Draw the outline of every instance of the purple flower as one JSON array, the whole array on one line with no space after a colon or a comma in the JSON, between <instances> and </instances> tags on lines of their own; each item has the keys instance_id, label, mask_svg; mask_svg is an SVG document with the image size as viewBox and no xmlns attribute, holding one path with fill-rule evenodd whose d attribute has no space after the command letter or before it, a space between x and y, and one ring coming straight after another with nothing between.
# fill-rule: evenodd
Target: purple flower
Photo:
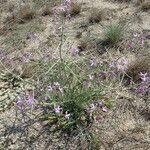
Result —
<instances>
[{"instance_id":1,"label":"purple flower","mask_svg":"<svg viewBox=\"0 0 150 150\"><path fill-rule=\"evenodd\" d=\"M97 120L95 121L103 121L104 119L104 117L99 115L97 115L95 119Z\"/></svg>"},{"instance_id":2,"label":"purple flower","mask_svg":"<svg viewBox=\"0 0 150 150\"><path fill-rule=\"evenodd\" d=\"M104 112L108 112L108 108L106 107L102 107L102 111Z\"/></svg>"},{"instance_id":3,"label":"purple flower","mask_svg":"<svg viewBox=\"0 0 150 150\"><path fill-rule=\"evenodd\" d=\"M99 74L99 77L106 78L107 74L105 71L101 71Z\"/></svg>"},{"instance_id":4,"label":"purple flower","mask_svg":"<svg viewBox=\"0 0 150 150\"><path fill-rule=\"evenodd\" d=\"M133 41L129 42L129 45L128 45L130 49L133 49L135 45Z\"/></svg>"},{"instance_id":5,"label":"purple flower","mask_svg":"<svg viewBox=\"0 0 150 150\"><path fill-rule=\"evenodd\" d=\"M148 77L147 79L147 73L143 74L144 73L140 72L140 76L143 82L144 80L144 82L147 81Z\"/></svg>"},{"instance_id":6,"label":"purple flower","mask_svg":"<svg viewBox=\"0 0 150 150\"><path fill-rule=\"evenodd\" d=\"M25 109L25 102L23 100L19 99L18 99L16 103L17 107L21 110L24 111Z\"/></svg>"},{"instance_id":7,"label":"purple flower","mask_svg":"<svg viewBox=\"0 0 150 150\"><path fill-rule=\"evenodd\" d=\"M65 118L68 119L70 118L70 114L68 114L67 110L65 113Z\"/></svg>"},{"instance_id":8,"label":"purple flower","mask_svg":"<svg viewBox=\"0 0 150 150\"><path fill-rule=\"evenodd\" d=\"M54 112L59 114L60 112L61 114L62 109L59 105L58 106L54 108Z\"/></svg>"},{"instance_id":9,"label":"purple flower","mask_svg":"<svg viewBox=\"0 0 150 150\"><path fill-rule=\"evenodd\" d=\"M145 85L141 85L137 88L137 92L140 93L144 94L149 91L149 87Z\"/></svg>"},{"instance_id":10,"label":"purple flower","mask_svg":"<svg viewBox=\"0 0 150 150\"><path fill-rule=\"evenodd\" d=\"M94 103L93 102L90 106L90 108L93 112L96 108L96 107Z\"/></svg>"},{"instance_id":11,"label":"purple flower","mask_svg":"<svg viewBox=\"0 0 150 150\"><path fill-rule=\"evenodd\" d=\"M138 37L138 33L133 33L133 37Z\"/></svg>"},{"instance_id":12,"label":"purple flower","mask_svg":"<svg viewBox=\"0 0 150 150\"><path fill-rule=\"evenodd\" d=\"M128 79L127 84L132 85L134 84L132 83L134 83L132 79Z\"/></svg>"},{"instance_id":13,"label":"purple flower","mask_svg":"<svg viewBox=\"0 0 150 150\"><path fill-rule=\"evenodd\" d=\"M53 91L53 89L51 85L49 86L48 87L48 91L51 92Z\"/></svg>"},{"instance_id":14,"label":"purple flower","mask_svg":"<svg viewBox=\"0 0 150 150\"><path fill-rule=\"evenodd\" d=\"M79 52L79 49L77 48L72 48L71 47L70 52L72 56L76 56Z\"/></svg>"},{"instance_id":15,"label":"purple flower","mask_svg":"<svg viewBox=\"0 0 150 150\"><path fill-rule=\"evenodd\" d=\"M141 46L144 47L145 38L143 33L142 32L140 38L141 42Z\"/></svg>"},{"instance_id":16,"label":"purple flower","mask_svg":"<svg viewBox=\"0 0 150 150\"><path fill-rule=\"evenodd\" d=\"M90 65L91 67L95 67L97 64L96 58L94 58L90 60Z\"/></svg>"},{"instance_id":17,"label":"purple flower","mask_svg":"<svg viewBox=\"0 0 150 150\"><path fill-rule=\"evenodd\" d=\"M94 79L94 75L90 75L92 74L88 75L89 79L89 80L93 80Z\"/></svg>"},{"instance_id":18,"label":"purple flower","mask_svg":"<svg viewBox=\"0 0 150 150\"><path fill-rule=\"evenodd\" d=\"M31 107L33 107L33 106L35 102L35 100L33 96L29 95L26 101L27 105Z\"/></svg>"},{"instance_id":19,"label":"purple flower","mask_svg":"<svg viewBox=\"0 0 150 150\"><path fill-rule=\"evenodd\" d=\"M113 62L109 64L109 68L115 68L116 66L115 62Z\"/></svg>"},{"instance_id":20,"label":"purple flower","mask_svg":"<svg viewBox=\"0 0 150 150\"><path fill-rule=\"evenodd\" d=\"M98 106L102 108L103 106L104 108L104 104L101 100L99 103L98 101Z\"/></svg>"}]
</instances>

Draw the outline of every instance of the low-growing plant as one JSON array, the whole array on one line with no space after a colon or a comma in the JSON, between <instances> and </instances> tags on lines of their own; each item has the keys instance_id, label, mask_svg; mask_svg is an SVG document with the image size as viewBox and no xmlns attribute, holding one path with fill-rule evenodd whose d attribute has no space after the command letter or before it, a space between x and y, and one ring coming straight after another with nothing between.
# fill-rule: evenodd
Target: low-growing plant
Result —
<instances>
[{"instance_id":1,"label":"low-growing plant","mask_svg":"<svg viewBox=\"0 0 150 150\"><path fill-rule=\"evenodd\" d=\"M97 86L96 81L97 80L94 80L83 72L78 70L77 68L72 65L66 65L70 62L68 62L64 64L63 63L59 63L58 68L60 67L62 71L60 73L57 71L51 75L50 85L47 88L46 97L47 95L47 102L51 108L51 110L49 114L44 115L44 120L46 120L50 122L56 122L58 128L66 131L70 131L77 130L80 126L87 127L93 122L94 118L98 121L104 119L104 115L108 110L107 105L105 105L105 97L102 93L103 89ZM57 73L57 78L56 76ZM101 106L100 104L101 101Z\"/></svg>"}]
</instances>

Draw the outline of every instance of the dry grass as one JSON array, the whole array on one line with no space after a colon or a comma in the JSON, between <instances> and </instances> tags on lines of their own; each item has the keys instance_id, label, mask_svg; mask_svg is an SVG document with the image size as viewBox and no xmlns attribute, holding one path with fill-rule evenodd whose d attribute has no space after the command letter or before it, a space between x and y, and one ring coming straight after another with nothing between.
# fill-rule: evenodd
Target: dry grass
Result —
<instances>
[{"instance_id":1,"label":"dry grass","mask_svg":"<svg viewBox=\"0 0 150 150\"><path fill-rule=\"evenodd\" d=\"M33 19L33 17L34 19L36 15L36 11L32 9L30 5L26 5L22 6L17 10L10 13L6 13L5 18L4 16L4 21L2 22L7 23L11 22L18 23L26 23L24 22L29 21Z\"/></svg>"},{"instance_id":2,"label":"dry grass","mask_svg":"<svg viewBox=\"0 0 150 150\"><path fill-rule=\"evenodd\" d=\"M141 9L144 11L146 11L150 9L150 1L144 1L146 2L142 2L141 5Z\"/></svg>"},{"instance_id":3,"label":"dry grass","mask_svg":"<svg viewBox=\"0 0 150 150\"><path fill-rule=\"evenodd\" d=\"M44 16L51 15L52 14L51 7L46 5L42 7L41 11L41 15Z\"/></svg>"},{"instance_id":4,"label":"dry grass","mask_svg":"<svg viewBox=\"0 0 150 150\"><path fill-rule=\"evenodd\" d=\"M150 74L150 56L149 54L146 56L137 56L137 57L134 61L133 63L132 61L128 67L127 74L135 81L133 82L138 82L140 79L140 75L139 77L140 72L148 72L146 73Z\"/></svg>"},{"instance_id":5,"label":"dry grass","mask_svg":"<svg viewBox=\"0 0 150 150\"><path fill-rule=\"evenodd\" d=\"M88 22L91 23L98 23L102 21L103 16L101 15L103 15L102 11L97 9L93 9L90 14L88 18Z\"/></svg>"},{"instance_id":6,"label":"dry grass","mask_svg":"<svg viewBox=\"0 0 150 150\"><path fill-rule=\"evenodd\" d=\"M79 14L81 10L81 6L77 3L73 3L71 8L70 13L71 16L75 16Z\"/></svg>"},{"instance_id":7,"label":"dry grass","mask_svg":"<svg viewBox=\"0 0 150 150\"><path fill-rule=\"evenodd\" d=\"M24 5L26 6L23 6L20 8L18 14L19 12L18 16L19 18L18 19L19 23L24 23L26 21L32 20L36 15L35 9L34 11L29 5Z\"/></svg>"}]
</instances>

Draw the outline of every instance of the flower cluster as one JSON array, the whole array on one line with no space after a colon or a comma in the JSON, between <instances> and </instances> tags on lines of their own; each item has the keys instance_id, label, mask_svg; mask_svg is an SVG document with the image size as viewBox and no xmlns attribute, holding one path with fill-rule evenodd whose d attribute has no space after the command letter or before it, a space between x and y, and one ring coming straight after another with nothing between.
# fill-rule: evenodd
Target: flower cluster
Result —
<instances>
[{"instance_id":1,"label":"flower cluster","mask_svg":"<svg viewBox=\"0 0 150 150\"><path fill-rule=\"evenodd\" d=\"M119 72L123 73L127 70L128 66L128 60L124 58L119 60L114 62L113 60L113 62L109 64L109 68L117 69L117 72Z\"/></svg>"},{"instance_id":2,"label":"flower cluster","mask_svg":"<svg viewBox=\"0 0 150 150\"><path fill-rule=\"evenodd\" d=\"M97 62L95 57L89 60L91 61L88 63L90 63L90 67L96 67L97 66Z\"/></svg>"},{"instance_id":3,"label":"flower cluster","mask_svg":"<svg viewBox=\"0 0 150 150\"><path fill-rule=\"evenodd\" d=\"M75 57L78 53L79 55L79 51L80 51L78 48L71 48L70 51L71 55Z\"/></svg>"},{"instance_id":4,"label":"flower cluster","mask_svg":"<svg viewBox=\"0 0 150 150\"><path fill-rule=\"evenodd\" d=\"M137 89L137 92L143 94L149 93L150 91L150 76L149 78L148 73L144 73L140 72L140 76L141 82Z\"/></svg>"},{"instance_id":5,"label":"flower cluster","mask_svg":"<svg viewBox=\"0 0 150 150\"><path fill-rule=\"evenodd\" d=\"M58 91L62 93L63 95L63 89L60 84L61 83L55 82L53 84L48 86L48 91L51 92L57 92Z\"/></svg>"},{"instance_id":6,"label":"flower cluster","mask_svg":"<svg viewBox=\"0 0 150 150\"><path fill-rule=\"evenodd\" d=\"M87 110L88 114L93 117L95 117L93 118L97 121L103 121L105 117L105 113L108 113L109 110L106 106L102 101L98 101L98 102L90 104L90 106Z\"/></svg>"},{"instance_id":7,"label":"flower cluster","mask_svg":"<svg viewBox=\"0 0 150 150\"><path fill-rule=\"evenodd\" d=\"M18 96L18 99L16 103L17 107L22 111L24 111L29 108L32 108L33 109L35 105L36 101L37 100L35 100L33 95L26 93L28 94L22 94Z\"/></svg>"},{"instance_id":8,"label":"flower cluster","mask_svg":"<svg viewBox=\"0 0 150 150\"><path fill-rule=\"evenodd\" d=\"M54 107L54 111L56 115L57 114L64 116L66 119L70 119L71 114L66 111L64 112L66 113L63 113L63 109L62 106L61 108L59 104L58 106Z\"/></svg>"},{"instance_id":9,"label":"flower cluster","mask_svg":"<svg viewBox=\"0 0 150 150\"><path fill-rule=\"evenodd\" d=\"M55 16L59 14L66 14L66 16L70 17L71 13L71 8L72 10L73 4L74 4L72 0L64 0L64 2L60 5L53 8L53 12Z\"/></svg>"},{"instance_id":10,"label":"flower cluster","mask_svg":"<svg viewBox=\"0 0 150 150\"><path fill-rule=\"evenodd\" d=\"M139 46L144 47L145 42L145 38L143 32L139 33L133 33L132 38L131 36L131 40L130 40L128 45L130 49L134 49L137 45L141 45Z\"/></svg>"}]
</instances>

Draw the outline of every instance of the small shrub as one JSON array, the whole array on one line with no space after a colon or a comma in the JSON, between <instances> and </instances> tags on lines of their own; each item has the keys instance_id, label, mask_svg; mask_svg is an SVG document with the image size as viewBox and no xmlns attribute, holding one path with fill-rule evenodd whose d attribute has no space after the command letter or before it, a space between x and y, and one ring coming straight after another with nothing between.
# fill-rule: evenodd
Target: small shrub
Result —
<instances>
[{"instance_id":1,"label":"small shrub","mask_svg":"<svg viewBox=\"0 0 150 150\"><path fill-rule=\"evenodd\" d=\"M123 40L124 35L125 31L125 29L123 25L124 24L120 24L119 23L115 24L112 24L106 27L104 31L104 42L108 43L109 45L113 45L113 46L117 44L122 40Z\"/></svg>"},{"instance_id":2,"label":"small shrub","mask_svg":"<svg viewBox=\"0 0 150 150\"><path fill-rule=\"evenodd\" d=\"M98 22L102 21L102 16L103 18L102 14L103 15L102 11L95 9L97 10L93 9L95 10L92 10L90 15L88 19L89 23L100 23Z\"/></svg>"}]
</instances>

